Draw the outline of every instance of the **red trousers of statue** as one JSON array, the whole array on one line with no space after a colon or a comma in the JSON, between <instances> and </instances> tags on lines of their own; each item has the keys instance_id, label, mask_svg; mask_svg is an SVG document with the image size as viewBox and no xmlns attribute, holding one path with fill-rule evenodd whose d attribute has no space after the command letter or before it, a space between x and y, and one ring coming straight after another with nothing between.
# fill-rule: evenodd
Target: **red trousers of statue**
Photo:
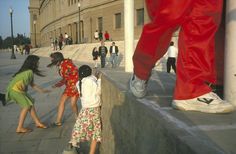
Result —
<instances>
[{"instance_id":1,"label":"red trousers of statue","mask_svg":"<svg viewBox=\"0 0 236 154\"><path fill-rule=\"evenodd\" d=\"M140 79L147 80L150 76L152 68L155 64L166 52L173 33L179 28L180 30L179 34L178 47L177 69L176 78L176 84L174 94L174 99L180 100L193 98L202 95L211 91L211 88L206 83L216 83L215 58L215 34L219 26L221 20L223 0L146 0L146 5L151 22L145 25L144 25L142 34L136 48L133 56L134 72Z\"/></svg>"}]
</instances>

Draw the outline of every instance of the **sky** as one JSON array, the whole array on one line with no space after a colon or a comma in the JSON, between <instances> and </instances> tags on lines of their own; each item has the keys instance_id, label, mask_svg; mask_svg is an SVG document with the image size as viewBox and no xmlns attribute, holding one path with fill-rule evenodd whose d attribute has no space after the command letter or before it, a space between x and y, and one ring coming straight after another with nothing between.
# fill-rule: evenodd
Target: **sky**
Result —
<instances>
[{"instance_id":1,"label":"sky","mask_svg":"<svg viewBox=\"0 0 236 154\"><path fill-rule=\"evenodd\" d=\"M14 37L18 34L16 33L22 34L28 37L29 37L30 29L30 16L28 8L29 4L29 0L0 0L0 36L4 39L9 36L11 36L10 16L9 9L11 6L13 10L13 33Z\"/></svg>"}]
</instances>

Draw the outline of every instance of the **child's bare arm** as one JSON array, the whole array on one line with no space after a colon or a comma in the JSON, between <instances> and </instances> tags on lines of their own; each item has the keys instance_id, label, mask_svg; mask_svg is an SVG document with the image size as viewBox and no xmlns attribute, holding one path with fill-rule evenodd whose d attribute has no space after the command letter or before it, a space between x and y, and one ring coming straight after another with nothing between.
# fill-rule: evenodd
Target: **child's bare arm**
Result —
<instances>
[{"instance_id":1,"label":"child's bare arm","mask_svg":"<svg viewBox=\"0 0 236 154\"><path fill-rule=\"evenodd\" d=\"M33 83L32 85L31 83L31 87L35 90L41 93L47 93L52 91L45 89L44 89L37 85Z\"/></svg>"}]
</instances>

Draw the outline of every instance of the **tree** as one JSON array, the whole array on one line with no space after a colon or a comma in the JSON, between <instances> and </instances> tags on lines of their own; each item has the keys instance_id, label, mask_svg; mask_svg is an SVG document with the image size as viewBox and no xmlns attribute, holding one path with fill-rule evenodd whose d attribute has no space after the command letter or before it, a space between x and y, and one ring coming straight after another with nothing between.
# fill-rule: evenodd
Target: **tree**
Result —
<instances>
[{"instance_id":1,"label":"tree","mask_svg":"<svg viewBox=\"0 0 236 154\"><path fill-rule=\"evenodd\" d=\"M12 46L12 42L11 37L7 37L4 41L3 39L3 47L4 49L9 48L13 47Z\"/></svg>"},{"instance_id":2,"label":"tree","mask_svg":"<svg viewBox=\"0 0 236 154\"><path fill-rule=\"evenodd\" d=\"M30 38L26 37L22 34L17 34L17 35L14 39L13 37L14 41L14 44L18 46L20 45L24 45L32 43L30 42ZM0 35L0 49L2 49L11 48L12 46L11 38L10 36L6 38L5 37L4 41Z\"/></svg>"}]
</instances>

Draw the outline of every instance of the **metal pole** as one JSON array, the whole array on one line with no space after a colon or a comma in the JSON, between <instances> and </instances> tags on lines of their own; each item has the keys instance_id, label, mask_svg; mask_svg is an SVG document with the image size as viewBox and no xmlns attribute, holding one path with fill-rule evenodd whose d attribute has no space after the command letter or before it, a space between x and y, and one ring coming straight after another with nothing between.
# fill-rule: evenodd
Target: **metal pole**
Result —
<instances>
[{"instance_id":1,"label":"metal pole","mask_svg":"<svg viewBox=\"0 0 236 154\"><path fill-rule=\"evenodd\" d=\"M34 24L35 36L35 47L37 47L36 38L36 23Z\"/></svg>"},{"instance_id":2,"label":"metal pole","mask_svg":"<svg viewBox=\"0 0 236 154\"><path fill-rule=\"evenodd\" d=\"M78 5L79 13L79 19L78 23L79 29L78 27L79 36L79 41L78 42L80 45L81 41L81 31L80 18L80 3L78 4L79 6Z\"/></svg>"},{"instance_id":3,"label":"metal pole","mask_svg":"<svg viewBox=\"0 0 236 154\"><path fill-rule=\"evenodd\" d=\"M14 43L13 30L13 22L12 17L13 11L10 7L10 12L11 26L11 36L12 46L12 50L11 59L16 59L16 57L14 53Z\"/></svg>"},{"instance_id":4,"label":"metal pole","mask_svg":"<svg viewBox=\"0 0 236 154\"><path fill-rule=\"evenodd\" d=\"M91 38L90 36L91 40L91 44L93 39L92 26L92 18L90 16L90 34Z\"/></svg>"}]
</instances>

